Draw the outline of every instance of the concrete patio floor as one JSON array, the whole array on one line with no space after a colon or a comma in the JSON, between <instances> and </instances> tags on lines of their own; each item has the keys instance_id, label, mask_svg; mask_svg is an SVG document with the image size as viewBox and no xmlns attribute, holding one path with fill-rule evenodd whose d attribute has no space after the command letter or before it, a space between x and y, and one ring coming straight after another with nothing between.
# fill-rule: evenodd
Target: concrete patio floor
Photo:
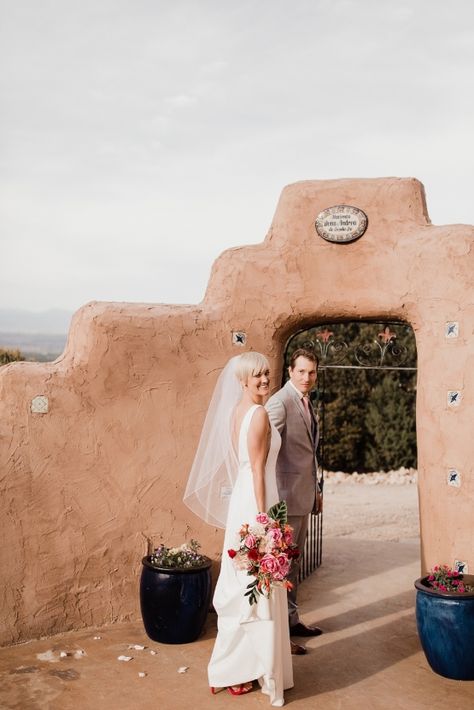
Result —
<instances>
[{"instance_id":1,"label":"concrete patio floor","mask_svg":"<svg viewBox=\"0 0 474 710\"><path fill-rule=\"evenodd\" d=\"M320 625L325 630L324 636L307 641L308 655L294 658L295 688L285 693L286 705L294 708L357 709L373 710L429 708L443 710L447 707L474 708L474 682L462 682L445 679L431 672L420 648L415 625L413 580L419 576L419 540L399 542L373 541L342 537L325 538L323 566L300 586L300 601L303 620ZM257 691L235 699L226 692L211 697L206 680L206 668L215 635L215 616L210 614L204 636L195 643L175 646L158 644L148 639L140 622L70 632L0 650L0 708L11 710L129 710L206 709L270 707L267 698ZM39 660L38 655L49 651L54 660ZM121 654L134 656L128 663L116 659ZM144 650L129 649L130 644L146 645ZM86 653L78 658L71 654L80 649ZM69 655L58 658L61 650ZM186 673L177 671L187 666Z\"/></svg>"}]
</instances>

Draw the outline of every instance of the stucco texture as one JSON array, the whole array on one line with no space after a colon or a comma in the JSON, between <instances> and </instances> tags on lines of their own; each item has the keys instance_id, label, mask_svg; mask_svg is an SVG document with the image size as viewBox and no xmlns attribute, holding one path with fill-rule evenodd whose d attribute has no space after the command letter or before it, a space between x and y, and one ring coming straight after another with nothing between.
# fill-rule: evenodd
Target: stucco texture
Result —
<instances>
[{"instance_id":1,"label":"stucco texture","mask_svg":"<svg viewBox=\"0 0 474 710\"><path fill-rule=\"evenodd\" d=\"M139 618L138 587L142 556L147 553L147 540L176 544L192 537L200 540L205 552L218 561L223 533L202 523L182 504L182 496L206 409L217 377L228 358L248 348L269 355L276 388L279 383L285 343L297 329L335 319L400 319L413 325L418 353L417 425L422 569L440 562L466 561L474 570L474 439L472 435L474 379L473 226L431 226L427 213L422 185L415 179L388 178L298 182L283 189L269 233L261 244L226 250L214 264L205 298L200 305L163 305L90 302L75 314L64 354L52 364L16 363L1 368L0 569L1 645L69 629ZM359 240L346 244L333 244L317 236L313 221L324 208L342 204L357 206L368 215L368 230ZM48 413L31 413L31 400L39 394L48 397ZM449 339L444 336L446 321L458 321L460 337ZM461 487L447 486L447 472L452 467L461 472ZM447 390L461 390L460 406L448 407ZM232 330L247 333L245 349L232 343Z\"/></svg>"}]
</instances>

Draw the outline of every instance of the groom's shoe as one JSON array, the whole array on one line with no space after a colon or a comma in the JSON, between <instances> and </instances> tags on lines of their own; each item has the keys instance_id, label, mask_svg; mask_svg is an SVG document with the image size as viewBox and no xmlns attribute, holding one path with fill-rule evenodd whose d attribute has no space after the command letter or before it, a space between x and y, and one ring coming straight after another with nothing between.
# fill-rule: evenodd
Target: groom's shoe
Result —
<instances>
[{"instance_id":1,"label":"groom's shoe","mask_svg":"<svg viewBox=\"0 0 474 710\"><path fill-rule=\"evenodd\" d=\"M304 647L290 640L291 652L292 655L304 655L307 653L307 649Z\"/></svg>"},{"instance_id":2,"label":"groom's shoe","mask_svg":"<svg viewBox=\"0 0 474 710\"><path fill-rule=\"evenodd\" d=\"M299 621L296 625L290 627L290 636L310 637L319 636L324 632L319 627L313 626L307 626Z\"/></svg>"}]
</instances>

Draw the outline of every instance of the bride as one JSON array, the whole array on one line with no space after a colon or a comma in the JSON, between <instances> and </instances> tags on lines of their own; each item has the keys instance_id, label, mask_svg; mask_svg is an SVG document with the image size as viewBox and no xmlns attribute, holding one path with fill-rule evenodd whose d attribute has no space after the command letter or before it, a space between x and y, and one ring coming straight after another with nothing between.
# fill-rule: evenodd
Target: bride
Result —
<instances>
[{"instance_id":1,"label":"bride","mask_svg":"<svg viewBox=\"0 0 474 710\"><path fill-rule=\"evenodd\" d=\"M243 523L253 524L258 513L266 511L278 501L275 467L280 444L280 434L270 423L263 404L269 395L269 363L260 353L248 352L230 359L219 377L205 420L201 437L184 496L185 503L208 523L225 529L221 568L213 600L218 617L218 632L208 669L209 682L212 692L226 687L231 694L241 695L253 689L253 680L257 680L263 693L269 695L272 706L281 707L284 703L283 690L294 686L288 625L286 590L282 587L273 587L269 598L260 595L256 604L251 605L244 595L251 580L245 571L236 570L226 550L238 546L238 532Z\"/></svg>"}]
</instances>

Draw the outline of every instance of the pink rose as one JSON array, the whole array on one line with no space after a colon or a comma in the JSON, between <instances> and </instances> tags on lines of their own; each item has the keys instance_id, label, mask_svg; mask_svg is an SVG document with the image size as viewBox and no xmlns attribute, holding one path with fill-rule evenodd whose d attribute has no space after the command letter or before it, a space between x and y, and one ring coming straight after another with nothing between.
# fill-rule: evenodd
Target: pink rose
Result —
<instances>
[{"instance_id":1,"label":"pink rose","mask_svg":"<svg viewBox=\"0 0 474 710\"><path fill-rule=\"evenodd\" d=\"M265 573L269 573L269 574L273 575L277 572L279 572L279 567L277 559L273 555L269 554L265 554L260 561L260 570Z\"/></svg>"},{"instance_id":2,"label":"pink rose","mask_svg":"<svg viewBox=\"0 0 474 710\"><path fill-rule=\"evenodd\" d=\"M251 549L252 548L256 546L257 540L256 536L252 534L248 534L244 539L244 543L247 548Z\"/></svg>"},{"instance_id":3,"label":"pink rose","mask_svg":"<svg viewBox=\"0 0 474 710\"><path fill-rule=\"evenodd\" d=\"M264 525L267 525L269 521L269 518L267 514L262 512L257 514L256 519L257 522Z\"/></svg>"},{"instance_id":4,"label":"pink rose","mask_svg":"<svg viewBox=\"0 0 474 710\"><path fill-rule=\"evenodd\" d=\"M273 545L278 545L281 541L283 536L281 530L278 528L274 528L269 530L266 537L269 542L273 543Z\"/></svg>"},{"instance_id":5,"label":"pink rose","mask_svg":"<svg viewBox=\"0 0 474 710\"><path fill-rule=\"evenodd\" d=\"M277 559L278 564L279 568L279 571L284 578L288 575L290 568L290 562L287 555L285 554L280 554Z\"/></svg>"}]
</instances>

